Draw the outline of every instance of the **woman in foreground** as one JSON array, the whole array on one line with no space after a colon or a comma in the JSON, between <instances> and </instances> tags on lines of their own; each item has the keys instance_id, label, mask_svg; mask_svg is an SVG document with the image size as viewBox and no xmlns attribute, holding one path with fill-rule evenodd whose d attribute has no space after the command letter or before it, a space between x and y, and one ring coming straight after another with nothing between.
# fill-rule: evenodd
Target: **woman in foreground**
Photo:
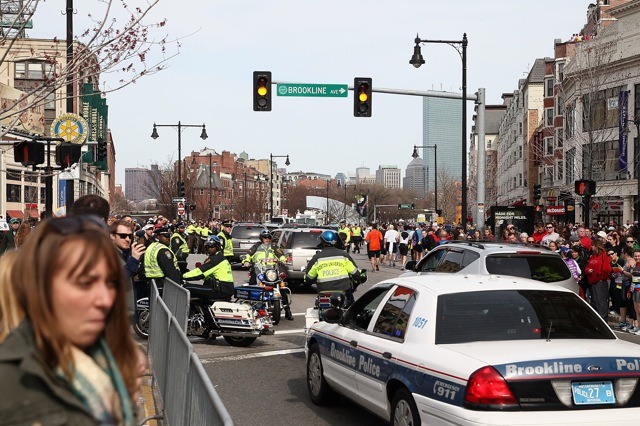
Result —
<instances>
[{"instance_id":1,"label":"woman in foreground","mask_svg":"<svg viewBox=\"0 0 640 426\"><path fill-rule=\"evenodd\" d=\"M134 425L135 421L133 398L137 390L141 367L140 354L131 337L124 299L126 280L118 256L103 224L90 216L52 219L38 225L21 248L13 266L11 281L17 302L26 316L0 346L0 424L105 424Z\"/></svg>"}]
</instances>

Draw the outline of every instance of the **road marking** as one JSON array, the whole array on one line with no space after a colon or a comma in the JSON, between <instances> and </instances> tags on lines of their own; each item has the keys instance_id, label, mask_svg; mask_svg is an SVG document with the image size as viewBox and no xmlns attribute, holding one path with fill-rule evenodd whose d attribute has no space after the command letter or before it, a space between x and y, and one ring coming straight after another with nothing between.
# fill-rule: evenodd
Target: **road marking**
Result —
<instances>
[{"instance_id":1,"label":"road marking","mask_svg":"<svg viewBox=\"0 0 640 426\"><path fill-rule=\"evenodd\" d=\"M255 358L273 356L291 354L299 353L304 352L305 348L296 348L294 349L281 350L241 355L231 356L215 358L201 358L200 360L202 364L215 363L223 361L235 361Z\"/></svg>"},{"instance_id":2,"label":"road marking","mask_svg":"<svg viewBox=\"0 0 640 426\"><path fill-rule=\"evenodd\" d=\"M293 334L304 333L304 329L305 331L304 327L303 329L285 330L280 331L276 330L274 334L275 335Z\"/></svg>"}]
</instances>

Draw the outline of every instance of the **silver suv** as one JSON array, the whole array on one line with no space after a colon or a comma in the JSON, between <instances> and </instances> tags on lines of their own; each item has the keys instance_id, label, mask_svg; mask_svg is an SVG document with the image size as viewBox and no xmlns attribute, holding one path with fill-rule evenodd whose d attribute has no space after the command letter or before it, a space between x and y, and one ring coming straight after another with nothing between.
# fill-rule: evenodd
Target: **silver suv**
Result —
<instances>
[{"instance_id":1,"label":"silver suv","mask_svg":"<svg viewBox=\"0 0 640 426\"><path fill-rule=\"evenodd\" d=\"M314 256L317 251L321 249L319 237L326 228L314 228L281 228L273 232L273 241L283 252L287 259L285 266L286 280L289 285L296 284L302 284L306 272L302 269L306 267L308 261Z\"/></svg>"},{"instance_id":2,"label":"silver suv","mask_svg":"<svg viewBox=\"0 0 640 426\"><path fill-rule=\"evenodd\" d=\"M419 261L410 261L405 264L406 272L401 276L422 275L430 272L447 273L492 274L498 275L523 277L543 282L557 284L578 294L579 288L568 267L559 254L542 247L517 244L485 242L454 241L443 244L431 250Z\"/></svg>"},{"instance_id":3,"label":"silver suv","mask_svg":"<svg viewBox=\"0 0 640 426\"><path fill-rule=\"evenodd\" d=\"M267 227L261 223L245 222L234 223L231 231L231 235L233 244L233 262L242 262L242 259L254 244L260 241L259 235L262 231L267 230Z\"/></svg>"}]
</instances>

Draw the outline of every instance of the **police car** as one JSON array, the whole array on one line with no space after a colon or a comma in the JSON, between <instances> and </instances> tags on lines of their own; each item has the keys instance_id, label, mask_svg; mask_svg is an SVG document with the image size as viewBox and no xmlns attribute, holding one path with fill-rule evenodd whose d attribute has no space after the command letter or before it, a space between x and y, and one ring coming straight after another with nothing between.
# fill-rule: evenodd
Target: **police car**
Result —
<instances>
[{"instance_id":1,"label":"police car","mask_svg":"<svg viewBox=\"0 0 640 426\"><path fill-rule=\"evenodd\" d=\"M342 394L395 425L516 425L567 425L636 424L640 418L640 346L617 338L607 325L586 302L568 289L523 278L491 275L437 275L404 277L381 282L362 295L343 315L338 309L325 316L325 320L310 327L305 348L307 361L307 385L310 398L316 404L323 406Z\"/></svg>"}]
</instances>

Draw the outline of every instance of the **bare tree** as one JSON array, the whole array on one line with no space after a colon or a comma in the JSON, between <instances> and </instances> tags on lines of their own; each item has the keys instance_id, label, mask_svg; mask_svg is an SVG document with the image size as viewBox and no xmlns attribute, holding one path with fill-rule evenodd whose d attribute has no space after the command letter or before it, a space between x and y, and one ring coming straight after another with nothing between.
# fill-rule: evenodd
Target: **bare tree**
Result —
<instances>
[{"instance_id":1,"label":"bare tree","mask_svg":"<svg viewBox=\"0 0 640 426\"><path fill-rule=\"evenodd\" d=\"M459 204L461 197L461 184L460 180L454 177L449 170L438 170L438 205L446 222L455 222L457 219L457 207Z\"/></svg>"},{"instance_id":2,"label":"bare tree","mask_svg":"<svg viewBox=\"0 0 640 426\"><path fill-rule=\"evenodd\" d=\"M20 88L24 93L16 98L4 97L0 109L0 118L8 129L13 128L23 120L25 113L40 108L43 104L67 98L65 87L69 82L78 87L85 83L93 83L97 91L101 76L110 75L109 83L103 83L100 89L103 94L114 91L136 82L139 78L162 70L170 59L179 53L180 40L169 41L167 34L160 34L166 24L166 20L154 21L149 18L149 12L158 4L159 0L149 0L142 6L132 6L123 0L103 0L95 3L97 11L88 15L91 26L81 30L75 38L72 60L68 62L65 43L57 38L39 44L39 49L34 49L32 40L24 37L25 27L37 11L43 0L14 1L13 21L9 27L13 31L3 31L0 35L0 69L16 63L37 61L42 64L42 76L38 79L30 79L29 85ZM73 97L80 97L77 89Z\"/></svg>"}]
</instances>

